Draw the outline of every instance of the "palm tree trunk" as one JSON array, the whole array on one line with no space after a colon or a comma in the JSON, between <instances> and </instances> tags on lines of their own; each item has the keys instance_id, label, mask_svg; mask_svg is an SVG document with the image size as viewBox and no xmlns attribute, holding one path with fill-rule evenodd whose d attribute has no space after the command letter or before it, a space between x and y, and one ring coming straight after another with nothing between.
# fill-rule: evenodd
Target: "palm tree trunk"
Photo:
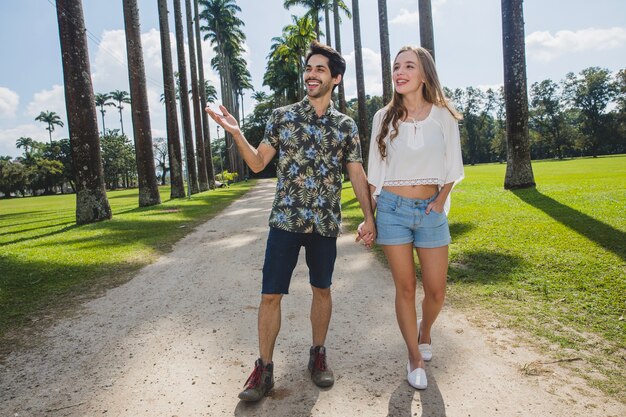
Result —
<instances>
[{"instance_id":1,"label":"palm tree trunk","mask_svg":"<svg viewBox=\"0 0 626 417\"><path fill-rule=\"evenodd\" d=\"M331 37L330 16L329 10L330 8L329 1L331 0L326 0L324 5L325 25L325 31L326 29L325 37L326 43L328 46L332 46Z\"/></svg>"},{"instance_id":2,"label":"palm tree trunk","mask_svg":"<svg viewBox=\"0 0 626 417\"><path fill-rule=\"evenodd\" d=\"M121 132L122 136L124 135L123 120L122 113L122 109L121 100L119 103L118 109L120 116L120 120Z\"/></svg>"},{"instance_id":3,"label":"palm tree trunk","mask_svg":"<svg viewBox=\"0 0 626 417\"><path fill-rule=\"evenodd\" d=\"M529 188L535 186L535 182L531 162L530 147L528 131L528 108L527 87L523 11L522 0L501 0L504 72L504 88L506 115L507 153L507 166L504 184L505 189Z\"/></svg>"},{"instance_id":4,"label":"palm tree trunk","mask_svg":"<svg viewBox=\"0 0 626 417\"><path fill-rule=\"evenodd\" d=\"M105 188L96 112L89 60L85 25L81 0L57 0L56 5L62 56L65 95L73 163L74 167L79 167L87 169L75 169L76 183L76 224L84 224L109 219L112 215Z\"/></svg>"},{"instance_id":5,"label":"palm tree trunk","mask_svg":"<svg viewBox=\"0 0 626 417\"><path fill-rule=\"evenodd\" d=\"M378 0L379 24L381 59L381 64L383 83L383 103L390 103L392 96L391 64L389 41L388 21L386 0Z\"/></svg>"},{"instance_id":6,"label":"palm tree trunk","mask_svg":"<svg viewBox=\"0 0 626 417\"><path fill-rule=\"evenodd\" d=\"M139 206L143 207L155 205L161 203L154 163L154 152L151 133L151 123L149 111L145 72L142 49L138 7L137 0L123 0L123 7L125 27L131 101L131 109L138 179L139 197Z\"/></svg>"},{"instance_id":7,"label":"palm tree trunk","mask_svg":"<svg viewBox=\"0 0 626 417\"><path fill-rule=\"evenodd\" d=\"M198 7L199 0L194 0L195 31L198 67L198 72L200 92L201 108L203 132L204 153L205 157L208 183L210 188L215 188L215 176L211 149L209 123L208 115L204 109L207 104L207 99L206 95L205 84L202 46L201 42L200 23Z\"/></svg>"},{"instance_id":8,"label":"palm tree trunk","mask_svg":"<svg viewBox=\"0 0 626 417\"><path fill-rule=\"evenodd\" d=\"M366 104L364 81L363 63L360 28L359 5L358 0L352 0L353 27L355 51L355 60L357 84L357 89L358 111L359 115L358 119L359 131L361 142L364 166L367 166L367 161L369 146L369 139Z\"/></svg>"},{"instance_id":9,"label":"palm tree trunk","mask_svg":"<svg viewBox=\"0 0 626 417\"><path fill-rule=\"evenodd\" d=\"M173 67L171 51L170 36L168 17L167 0L158 0L158 4L161 47L163 66L164 95L165 99L166 121L171 190L170 198L181 198L185 197L182 163L182 159L179 130L176 101L176 90L173 72Z\"/></svg>"},{"instance_id":10,"label":"palm tree trunk","mask_svg":"<svg viewBox=\"0 0 626 417\"><path fill-rule=\"evenodd\" d=\"M419 12L420 43L422 47L423 47L429 51L435 60L434 34L432 17L431 0L419 0L418 4Z\"/></svg>"},{"instance_id":11,"label":"palm tree trunk","mask_svg":"<svg viewBox=\"0 0 626 417\"><path fill-rule=\"evenodd\" d=\"M105 123L105 113L104 106L101 106L101 112L103 128L102 134L104 135L106 134Z\"/></svg>"},{"instance_id":12,"label":"palm tree trunk","mask_svg":"<svg viewBox=\"0 0 626 417\"><path fill-rule=\"evenodd\" d=\"M335 41L335 48L341 55L341 45L340 26L339 9L338 4L338 0L333 0L333 15L334 19ZM343 79L342 79L338 87L339 105L339 111L345 114L346 110L345 89Z\"/></svg>"},{"instance_id":13,"label":"palm tree trunk","mask_svg":"<svg viewBox=\"0 0 626 417\"><path fill-rule=\"evenodd\" d=\"M205 157L205 149L203 137L202 122L202 118L201 114L204 110L200 108L199 85L198 80L196 56L195 39L192 16L191 4L190 0L185 0L186 16L187 36L190 60L190 68L192 92L192 103L194 118L194 122L196 145L196 158L197 162L199 191L207 191L209 188Z\"/></svg>"},{"instance_id":14,"label":"palm tree trunk","mask_svg":"<svg viewBox=\"0 0 626 417\"><path fill-rule=\"evenodd\" d=\"M183 140L185 141L187 168L189 175L191 194L199 193L193 142L190 111L189 106L187 74L184 47L184 41L182 17L181 0L174 0L174 7L178 63L180 98L181 102L183 126Z\"/></svg>"}]
</instances>

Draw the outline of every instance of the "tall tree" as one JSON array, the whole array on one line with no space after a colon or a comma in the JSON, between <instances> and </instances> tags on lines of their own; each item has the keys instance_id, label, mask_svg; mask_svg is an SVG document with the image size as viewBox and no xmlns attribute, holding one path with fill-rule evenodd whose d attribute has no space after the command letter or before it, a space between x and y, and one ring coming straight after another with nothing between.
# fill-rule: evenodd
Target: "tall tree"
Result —
<instances>
[{"instance_id":1,"label":"tall tree","mask_svg":"<svg viewBox=\"0 0 626 417\"><path fill-rule=\"evenodd\" d=\"M60 117L56 112L50 111L43 111L34 119L47 124L48 125L46 129L49 133L50 144L52 144L51 134L55 129L55 125L63 128L64 124L61 120Z\"/></svg>"},{"instance_id":2,"label":"tall tree","mask_svg":"<svg viewBox=\"0 0 626 417\"><path fill-rule=\"evenodd\" d=\"M184 42L181 0L174 0L174 14L177 49L178 63L179 82L181 106L183 125L183 139L185 146L185 151L189 181L190 193L194 194L199 192L196 166L196 161L193 142L189 101L187 94L184 94L188 89L186 61L184 49L185 42Z\"/></svg>"},{"instance_id":3,"label":"tall tree","mask_svg":"<svg viewBox=\"0 0 626 417\"><path fill-rule=\"evenodd\" d=\"M333 0L333 18L334 22L335 42L335 48L341 55L341 43L340 26L341 20L339 14L339 4L340 0ZM346 113L346 104L345 93L344 80L342 79L338 87L338 91L339 109L341 113ZM345 13L349 17L351 16L349 11Z\"/></svg>"},{"instance_id":4,"label":"tall tree","mask_svg":"<svg viewBox=\"0 0 626 417\"><path fill-rule=\"evenodd\" d=\"M89 62L86 33L81 0L57 0L56 3L62 58L66 106L68 115L68 124L72 149L73 165L81 168L76 170L76 223L81 224L90 223L111 218L112 214L104 186L102 161L101 156L95 103Z\"/></svg>"},{"instance_id":5,"label":"tall tree","mask_svg":"<svg viewBox=\"0 0 626 417\"><path fill-rule=\"evenodd\" d=\"M102 127L103 125L102 133L104 134L106 133L105 124L105 112L106 114L105 106L114 106L115 104L110 101L110 95L106 93L95 93L95 103L99 108L100 113L101 111L102 121Z\"/></svg>"},{"instance_id":6,"label":"tall tree","mask_svg":"<svg viewBox=\"0 0 626 417\"><path fill-rule=\"evenodd\" d=\"M167 0L158 0L158 5L160 36L161 50L163 65L164 99L165 103L168 152L171 189L170 198L181 198L185 197L182 163L182 157L179 133L176 99L176 85L174 80L174 76L172 59L168 15Z\"/></svg>"},{"instance_id":7,"label":"tall tree","mask_svg":"<svg viewBox=\"0 0 626 417\"><path fill-rule=\"evenodd\" d=\"M418 5L420 37L420 44L431 53L434 60L435 58L434 34L431 4L431 0L419 0Z\"/></svg>"},{"instance_id":8,"label":"tall tree","mask_svg":"<svg viewBox=\"0 0 626 417\"><path fill-rule=\"evenodd\" d=\"M34 144L34 142L32 138L28 137L20 137L20 138L16 140L16 146L19 150L19 148L24 148L24 152L27 156L33 148Z\"/></svg>"},{"instance_id":9,"label":"tall tree","mask_svg":"<svg viewBox=\"0 0 626 417\"><path fill-rule=\"evenodd\" d=\"M123 119L122 112L123 108L123 103L131 104L131 98L127 91L116 90L110 93L109 92L110 97L118 103L117 107L120 115L120 120L121 134L124 135Z\"/></svg>"},{"instance_id":10,"label":"tall tree","mask_svg":"<svg viewBox=\"0 0 626 417\"><path fill-rule=\"evenodd\" d=\"M222 102L231 112L235 118L239 121L239 111L237 103L235 80L233 73L232 61L241 55L242 47L245 37L242 28L245 24L236 14L242 10L234 0L200 0L200 4L205 7L200 16L208 23L200 29L206 32L205 38L210 40L216 54L212 61L213 68L219 72L222 98ZM241 176L243 173L243 166L241 158L233 145L232 135L226 133L226 143L229 150L228 156L230 168L238 171Z\"/></svg>"},{"instance_id":11,"label":"tall tree","mask_svg":"<svg viewBox=\"0 0 626 417\"><path fill-rule=\"evenodd\" d=\"M210 188L215 188L215 174L210 142L211 140L208 114L204 110L208 101L208 93L207 88L211 87L215 92L215 88L206 81L204 75L203 50L202 51L201 37L199 7L199 0L194 0L194 21L198 66L198 83L200 87L200 100L202 120L202 129L204 148L204 157L205 155L207 177ZM216 93L212 97L216 97Z\"/></svg>"},{"instance_id":12,"label":"tall tree","mask_svg":"<svg viewBox=\"0 0 626 417\"><path fill-rule=\"evenodd\" d=\"M294 6L301 6L309 10L304 15L311 17L315 28L316 38L319 42L320 36L320 14L323 10L325 14L329 5L330 0L284 0L284 8L289 9ZM343 0L338 0L338 7L345 11L346 13L350 12ZM330 28L327 24L327 32L329 32ZM330 33L325 35L328 40ZM327 23L328 21L328 16L326 15Z\"/></svg>"},{"instance_id":13,"label":"tall tree","mask_svg":"<svg viewBox=\"0 0 626 417\"><path fill-rule=\"evenodd\" d=\"M202 112L206 113L200 107L201 103L200 98L196 57L195 38L193 24L191 4L191 0L185 0L187 37L190 61L191 89L192 95L192 105L194 118L194 122L196 146L196 157L198 173L198 183L200 191L205 191L209 189L205 156L205 148L203 136L202 119Z\"/></svg>"},{"instance_id":14,"label":"tall tree","mask_svg":"<svg viewBox=\"0 0 626 417\"><path fill-rule=\"evenodd\" d=\"M523 12L523 0L501 0L504 72L504 85L506 116L507 146L507 166L504 184L505 189L529 188L535 186L535 182L531 162L530 146L528 130L528 105Z\"/></svg>"},{"instance_id":15,"label":"tall tree","mask_svg":"<svg viewBox=\"0 0 626 417\"><path fill-rule=\"evenodd\" d=\"M359 135L361 138L362 150L364 161L364 166L367 166L367 161L369 146L369 139L368 124L365 92L363 64L361 38L360 23L359 4L358 0L352 0L353 32L354 36L355 58L357 85L358 111L359 115L358 119Z\"/></svg>"},{"instance_id":16,"label":"tall tree","mask_svg":"<svg viewBox=\"0 0 626 417\"><path fill-rule=\"evenodd\" d=\"M154 163L154 152L152 144L151 122L150 118L143 56L142 49L139 13L136 0L123 0L123 9L126 39L129 80L132 100L131 110L133 126L137 168L139 195L139 206L143 207L155 205L161 203Z\"/></svg>"},{"instance_id":17,"label":"tall tree","mask_svg":"<svg viewBox=\"0 0 626 417\"><path fill-rule=\"evenodd\" d=\"M598 156L598 151L603 141L607 136L616 134L611 131L607 109L609 105L618 94L618 84L611 80L610 70L597 67L591 67L582 70L578 76L568 72L565 82L565 90L570 103L580 112L582 125L583 141L583 148L594 157Z\"/></svg>"},{"instance_id":18,"label":"tall tree","mask_svg":"<svg viewBox=\"0 0 626 417\"><path fill-rule=\"evenodd\" d=\"M378 0L379 25L381 60L381 66L383 82L383 99L385 103L390 102L392 97L391 62L390 54L389 39L388 21L386 0Z\"/></svg>"},{"instance_id":19,"label":"tall tree","mask_svg":"<svg viewBox=\"0 0 626 417\"><path fill-rule=\"evenodd\" d=\"M330 0L325 0L324 9L325 32L325 37L326 43L328 46L332 46L331 37L330 16L330 9L331 7Z\"/></svg>"}]
</instances>

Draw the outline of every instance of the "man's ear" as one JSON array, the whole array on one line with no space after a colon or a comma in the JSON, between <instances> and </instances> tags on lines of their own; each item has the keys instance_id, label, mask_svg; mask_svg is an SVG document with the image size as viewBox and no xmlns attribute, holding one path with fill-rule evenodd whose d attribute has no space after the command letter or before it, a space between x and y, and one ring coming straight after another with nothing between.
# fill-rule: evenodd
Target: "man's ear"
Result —
<instances>
[{"instance_id":1,"label":"man's ear","mask_svg":"<svg viewBox=\"0 0 626 417\"><path fill-rule=\"evenodd\" d=\"M342 79L342 75L340 74L339 74L334 78L333 79L334 85L339 85Z\"/></svg>"}]
</instances>

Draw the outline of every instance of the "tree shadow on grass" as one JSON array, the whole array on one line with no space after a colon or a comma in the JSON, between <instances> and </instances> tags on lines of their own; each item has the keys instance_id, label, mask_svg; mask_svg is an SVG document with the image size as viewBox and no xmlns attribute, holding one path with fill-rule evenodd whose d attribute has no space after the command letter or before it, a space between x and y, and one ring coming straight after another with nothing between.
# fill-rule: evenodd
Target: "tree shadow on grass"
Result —
<instances>
[{"instance_id":1,"label":"tree shadow on grass","mask_svg":"<svg viewBox=\"0 0 626 417\"><path fill-rule=\"evenodd\" d=\"M619 230L590 216L557 201L541 193L534 188L512 191L516 196L526 203L541 210L555 220L598 244L607 250L619 256L622 260L626 260L626 233Z\"/></svg>"},{"instance_id":2,"label":"tree shadow on grass","mask_svg":"<svg viewBox=\"0 0 626 417\"><path fill-rule=\"evenodd\" d=\"M450 275L450 281L470 283L489 284L497 282L504 282L512 280L512 272L522 266L524 261L521 257L515 255L483 250L482 251L462 252L452 260L449 265Z\"/></svg>"},{"instance_id":3,"label":"tree shadow on grass","mask_svg":"<svg viewBox=\"0 0 626 417\"><path fill-rule=\"evenodd\" d=\"M449 224L450 233L453 239L453 241L459 237L469 232L476 227L475 224L467 222L453 222Z\"/></svg>"}]
</instances>

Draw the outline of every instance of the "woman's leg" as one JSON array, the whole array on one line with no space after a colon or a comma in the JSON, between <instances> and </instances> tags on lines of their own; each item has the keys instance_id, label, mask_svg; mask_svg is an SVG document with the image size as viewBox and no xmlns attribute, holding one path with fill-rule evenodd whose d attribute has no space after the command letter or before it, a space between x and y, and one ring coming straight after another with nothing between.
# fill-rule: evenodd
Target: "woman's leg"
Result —
<instances>
[{"instance_id":1,"label":"woman's leg","mask_svg":"<svg viewBox=\"0 0 626 417\"><path fill-rule=\"evenodd\" d=\"M382 245L385 254L392 273L396 290L395 303L396 315L399 326L407 347L411 369L420 368L424 368L424 362L418 349L416 307L415 300L416 286L415 265L413 255L413 248L412 243L400 245Z\"/></svg>"},{"instance_id":2,"label":"woman's leg","mask_svg":"<svg viewBox=\"0 0 626 417\"><path fill-rule=\"evenodd\" d=\"M445 299L448 265L448 246L434 248L417 248L417 252L420 263L424 293L424 298L422 302L422 318L419 343L430 343L431 339L430 334L432 326L442 308Z\"/></svg>"}]
</instances>

